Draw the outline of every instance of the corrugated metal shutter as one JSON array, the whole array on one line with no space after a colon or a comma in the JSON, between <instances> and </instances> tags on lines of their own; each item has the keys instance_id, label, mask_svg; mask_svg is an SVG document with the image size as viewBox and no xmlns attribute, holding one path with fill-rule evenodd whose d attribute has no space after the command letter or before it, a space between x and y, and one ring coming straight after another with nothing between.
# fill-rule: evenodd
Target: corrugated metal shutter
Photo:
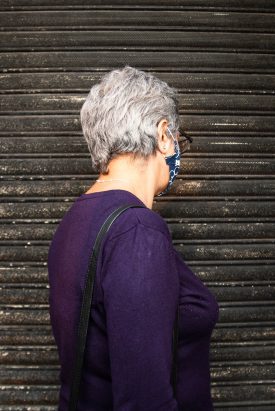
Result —
<instances>
[{"instance_id":1,"label":"corrugated metal shutter","mask_svg":"<svg viewBox=\"0 0 275 411\"><path fill-rule=\"evenodd\" d=\"M102 73L127 64L153 73L181 90L181 124L194 139L192 150L182 161L182 168L169 195L156 200L154 207L168 222L176 248L180 250L185 260L217 296L220 306L220 319L212 336L211 355L212 394L216 410L275 410L275 369L274 242L274 163L275 3L271 0L231 0L137 0L131 3L124 0L71 1L59 0L1 0L1 107L2 167L3 173L2 198L1 331L0 410L56 410L58 390L58 357L50 327L48 310L47 259L48 246L58 223L76 197L88 189L93 177L87 147L81 132L79 110L91 86L100 79Z\"/></svg>"}]
</instances>

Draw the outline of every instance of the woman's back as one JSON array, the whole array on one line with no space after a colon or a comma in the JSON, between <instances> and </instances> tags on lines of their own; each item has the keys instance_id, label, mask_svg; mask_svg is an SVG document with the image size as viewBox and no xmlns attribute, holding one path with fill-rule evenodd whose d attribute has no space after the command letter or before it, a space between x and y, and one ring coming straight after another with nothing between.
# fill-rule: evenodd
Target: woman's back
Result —
<instances>
[{"instance_id":1,"label":"woman's back","mask_svg":"<svg viewBox=\"0 0 275 411\"><path fill-rule=\"evenodd\" d=\"M174 411L178 409L170 383L170 378L172 355L172 330L178 301L179 283L175 262L172 256L172 244L170 234L164 220L156 213L146 207L138 197L126 190L117 189L81 195L64 216L55 233L49 250L48 263L50 290L50 310L53 332L58 348L61 367L60 378L61 386L59 404L59 411L67 410L73 363L76 348L75 343L85 277L91 252L97 234L105 219L118 207L125 204L140 204L146 208L131 208L122 213L112 225L105 238L102 256L98 261L98 268L95 282L92 318L88 332L79 404L79 410L100 411L141 411L152 410Z\"/></svg>"}]
</instances>

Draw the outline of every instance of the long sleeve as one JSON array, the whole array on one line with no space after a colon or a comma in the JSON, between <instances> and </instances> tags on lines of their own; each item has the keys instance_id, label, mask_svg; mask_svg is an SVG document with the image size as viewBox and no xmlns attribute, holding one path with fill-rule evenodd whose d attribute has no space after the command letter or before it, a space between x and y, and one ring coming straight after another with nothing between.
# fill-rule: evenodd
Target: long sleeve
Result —
<instances>
[{"instance_id":1,"label":"long sleeve","mask_svg":"<svg viewBox=\"0 0 275 411\"><path fill-rule=\"evenodd\" d=\"M138 222L133 228L109 240L105 253L106 257L101 273L101 281L104 299L111 371L114 411L179 411L179 406L173 394L173 388L170 380L172 368L172 335L178 300L179 280L172 250L172 243L161 231L142 224Z\"/></svg>"}]
</instances>

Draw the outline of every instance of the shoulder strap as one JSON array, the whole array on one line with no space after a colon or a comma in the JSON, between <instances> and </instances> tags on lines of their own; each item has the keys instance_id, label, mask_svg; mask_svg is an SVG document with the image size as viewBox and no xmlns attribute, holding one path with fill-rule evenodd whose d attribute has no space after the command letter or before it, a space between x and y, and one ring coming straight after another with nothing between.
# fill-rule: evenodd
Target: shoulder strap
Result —
<instances>
[{"instance_id":1,"label":"shoulder strap","mask_svg":"<svg viewBox=\"0 0 275 411\"><path fill-rule=\"evenodd\" d=\"M76 353L73 372L73 376L70 393L69 407L69 411L77 411L77 403L79 394L81 375L83 364L85 347L92 301L94 285L94 281L96 273L97 263L97 259L104 236L114 221L122 212L131 207L143 207L145 206L134 204L130 204L126 205L122 205L111 213L107 218L98 232L92 252L90 256L85 282L79 323L78 326L78 331L76 349ZM178 318L176 318L173 334L173 389L175 394L176 384L176 354L178 334Z\"/></svg>"}]
</instances>

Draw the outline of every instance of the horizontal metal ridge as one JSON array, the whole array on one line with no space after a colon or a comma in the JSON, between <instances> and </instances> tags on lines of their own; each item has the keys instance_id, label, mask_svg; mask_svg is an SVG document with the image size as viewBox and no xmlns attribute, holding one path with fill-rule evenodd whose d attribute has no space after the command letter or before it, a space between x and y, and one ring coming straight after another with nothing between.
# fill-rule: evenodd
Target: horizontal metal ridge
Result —
<instances>
[{"instance_id":1,"label":"horizontal metal ridge","mask_svg":"<svg viewBox=\"0 0 275 411\"><path fill-rule=\"evenodd\" d=\"M134 5L133 5L125 0L116 0L116 3L110 0L94 0L92 5L88 0L82 0L80 4L78 0L72 0L69 5L65 2L61 0L52 1L54 0L40 1L39 6L31 0L25 0L23 6L21 0L3 0L1 4L0 10L12 11L27 10L33 11L36 10L48 11L53 10L69 11L76 10L117 10L115 9L122 10L137 10L141 8L143 10L167 10L168 6L173 8L174 11L186 10L201 10L223 12L232 11L257 12L270 12L274 11L274 2L271 0L265 0L261 2L260 7L258 1L252 0L241 3L235 0L231 0L229 4L226 0L221 1L213 1L208 4L200 0L191 3L185 0L180 2L177 0L150 0L150 4L140 0L136 0Z\"/></svg>"},{"instance_id":2,"label":"horizontal metal ridge","mask_svg":"<svg viewBox=\"0 0 275 411\"><path fill-rule=\"evenodd\" d=\"M242 95L258 94L261 95L274 95L275 81L274 76L267 74L260 75L252 73L248 76L241 73L220 73L204 72L206 73L185 72L175 73L171 76L169 71L156 72L150 70L152 74L157 75L159 78L177 88L179 92L192 93L198 92L205 93L230 93ZM83 72L71 71L64 67L65 72L23 73L0 73L0 92L19 93L45 93L88 93L91 86L98 82L104 72L92 69L87 73Z\"/></svg>"},{"instance_id":3,"label":"horizontal metal ridge","mask_svg":"<svg viewBox=\"0 0 275 411\"><path fill-rule=\"evenodd\" d=\"M22 72L27 69L37 71L54 69L55 71L64 70L64 66L79 71L87 71L96 66L104 70L111 67L110 62L115 60L117 65L123 64L127 58L129 65L141 68L150 66L152 70L165 70L169 69L171 73L179 71L191 71L200 72L204 71L219 72L254 73L260 73L273 74L275 71L275 55L270 54L252 53L241 53L241 57L236 53L208 52L172 51L166 52L166 59L163 59L162 51L143 51L142 53L133 51L87 51L83 52L79 51L60 51L40 52L3 52L0 56L0 67L7 72ZM274 28L275 17L273 17L272 25ZM167 67L167 58L169 61L169 67Z\"/></svg>"},{"instance_id":4,"label":"horizontal metal ridge","mask_svg":"<svg viewBox=\"0 0 275 411\"><path fill-rule=\"evenodd\" d=\"M75 51L79 50L84 51L124 50L145 51L158 49L164 51L171 51L175 50L184 51L213 51L230 52L234 51L259 53L270 53L274 52L275 38L273 33L266 34L261 38L258 33L250 32L226 32L205 31L198 29L198 31L189 31L184 28L180 31L174 31L172 26L170 30L165 30L165 35L156 28L147 31L142 29L132 30L128 28L119 30L108 29L104 30L97 30L89 29L70 32L61 28L54 30L42 30L20 31L20 28L15 31L6 31L1 33L0 46L2 51L43 51L47 50L54 51ZM91 42L91 35L94 40ZM148 36L145 42L144 37Z\"/></svg>"},{"instance_id":5,"label":"horizontal metal ridge","mask_svg":"<svg viewBox=\"0 0 275 411\"><path fill-rule=\"evenodd\" d=\"M205 10L184 10L180 9L172 10L163 9L149 10L137 9L131 10L131 20L129 17L129 9L122 9L118 10L113 8L111 9L69 10L48 10L41 13L41 10L23 11L3 11L0 14L2 29L11 30L29 30L43 27L45 29L65 29L69 30L98 29L111 29L126 27L132 29L141 27L147 30L152 28L157 29L159 25L159 15L165 13L165 23L162 23L161 29L186 29L198 30L199 27L205 31L209 30L262 32L263 33L274 32L274 18L273 13L262 13L258 10L256 19L254 13L249 10L244 12L227 10L223 12L219 11Z\"/></svg>"}]
</instances>

